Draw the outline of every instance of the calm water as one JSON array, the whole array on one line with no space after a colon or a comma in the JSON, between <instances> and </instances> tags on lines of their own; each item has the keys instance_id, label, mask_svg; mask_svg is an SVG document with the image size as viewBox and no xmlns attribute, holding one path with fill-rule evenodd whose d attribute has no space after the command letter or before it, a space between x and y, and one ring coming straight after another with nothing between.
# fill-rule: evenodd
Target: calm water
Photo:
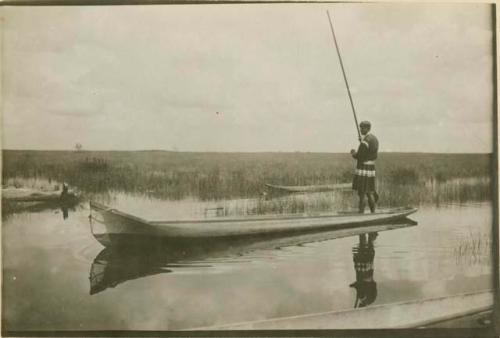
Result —
<instances>
[{"instance_id":1,"label":"calm water","mask_svg":"<svg viewBox=\"0 0 500 338\"><path fill-rule=\"evenodd\" d=\"M368 306L401 301L443 296L482 290L491 288L491 261L490 256L491 204L453 205L423 208L411 217L418 225L378 232L376 240L365 235L361 244L359 235L344 237L346 233L334 232L288 238L237 243L212 243L208 246L150 252L116 252L103 247L89 234L88 205L84 204L71 211L65 220L60 210L32 211L14 214L3 220L3 325L6 330L174 330L354 308L362 302L357 297L365 297ZM137 198L121 195L109 202L116 207L148 218L177 217L205 214L205 207L189 201L171 203ZM358 278L366 281L351 286ZM359 264L356 270L354 260Z\"/></svg>"}]
</instances>

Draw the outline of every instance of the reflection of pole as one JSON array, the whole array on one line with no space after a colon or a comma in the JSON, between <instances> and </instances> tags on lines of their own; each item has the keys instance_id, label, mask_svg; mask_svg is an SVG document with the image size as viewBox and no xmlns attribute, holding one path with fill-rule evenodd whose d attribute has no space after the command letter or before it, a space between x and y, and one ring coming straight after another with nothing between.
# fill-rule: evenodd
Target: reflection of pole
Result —
<instances>
[{"instance_id":1,"label":"reflection of pole","mask_svg":"<svg viewBox=\"0 0 500 338\"><path fill-rule=\"evenodd\" d=\"M361 140L361 136L358 123L356 114L348 82L345 72L341 56L338 45L333 26L331 18L328 9L327 12L333 38L340 63L347 90L351 106L353 113L359 140Z\"/></svg>"}]
</instances>

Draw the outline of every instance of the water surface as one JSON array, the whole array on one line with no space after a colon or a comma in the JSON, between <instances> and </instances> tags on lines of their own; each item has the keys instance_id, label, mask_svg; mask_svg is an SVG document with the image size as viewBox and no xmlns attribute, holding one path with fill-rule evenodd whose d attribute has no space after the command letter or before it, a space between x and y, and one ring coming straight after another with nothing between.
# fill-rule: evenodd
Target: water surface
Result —
<instances>
[{"instance_id":1,"label":"water surface","mask_svg":"<svg viewBox=\"0 0 500 338\"><path fill-rule=\"evenodd\" d=\"M191 248L148 252L116 252L102 247L90 234L87 203L69 211L67 219L58 209L19 212L3 220L3 324L5 330L176 330L353 308L362 305L370 306L394 302L445 296L491 288L491 205L487 203L435 207L423 207L411 217L418 225L377 232L378 236L371 242L367 235L361 242L358 235L345 237L331 232L293 239L279 238L269 241L222 243ZM112 205L147 218L205 216L206 206L191 200L168 202L119 196L109 201ZM363 265L368 273L361 274L354 260ZM354 283L361 278L367 281L363 285ZM366 305L359 300L369 297Z\"/></svg>"}]
</instances>

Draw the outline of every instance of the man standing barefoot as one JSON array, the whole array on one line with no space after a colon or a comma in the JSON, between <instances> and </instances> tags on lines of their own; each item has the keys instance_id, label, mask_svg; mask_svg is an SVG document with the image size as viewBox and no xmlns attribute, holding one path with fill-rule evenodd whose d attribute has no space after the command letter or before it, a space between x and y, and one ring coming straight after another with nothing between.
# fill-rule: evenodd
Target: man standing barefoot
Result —
<instances>
[{"instance_id":1,"label":"man standing barefoot","mask_svg":"<svg viewBox=\"0 0 500 338\"><path fill-rule=\"evenodd\" d=\"M375 163L378 153L379 144L377 139L374 135L370 133L371 127L371 123L368 121L362 121L360 124L360 134L361 132L360 144L357 151L352 148L351 153L352 157L357 160L356 170L354 174L352 188L358 192L359 200L359 212L364 214L365 204L365 196L367 197L370 210L373 214L375 212L376 204L378 200L378 195L375 186Z\"/></svg>"}]
</instances>

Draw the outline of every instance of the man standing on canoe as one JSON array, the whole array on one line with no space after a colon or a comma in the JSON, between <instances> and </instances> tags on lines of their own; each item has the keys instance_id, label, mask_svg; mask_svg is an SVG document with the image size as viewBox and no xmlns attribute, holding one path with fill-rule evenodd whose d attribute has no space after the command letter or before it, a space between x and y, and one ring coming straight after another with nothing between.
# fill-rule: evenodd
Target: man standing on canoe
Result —
<instances>
[{"instance_id":1,"label":"man standing on canoe","mask_svg":"<svg viewBox=\"0 0 500 338\"><path fill-rule=\"evenodd\" d=\"M379 144L377 139L373 134L369 133L371 128L371 123L368 121L362 121L360 124L360 134L361 132L360 144L357 151L352 148L351 153L352 157L357 160L356 170L354 174L352 188L358 192L359 200L359 212L364 214L365 204L365 196L367 197L370 210L373 214L375 211L375 206L378 199L378 195L375 189L375 163L378 153Z\"/></svg>"}]
</instances>

